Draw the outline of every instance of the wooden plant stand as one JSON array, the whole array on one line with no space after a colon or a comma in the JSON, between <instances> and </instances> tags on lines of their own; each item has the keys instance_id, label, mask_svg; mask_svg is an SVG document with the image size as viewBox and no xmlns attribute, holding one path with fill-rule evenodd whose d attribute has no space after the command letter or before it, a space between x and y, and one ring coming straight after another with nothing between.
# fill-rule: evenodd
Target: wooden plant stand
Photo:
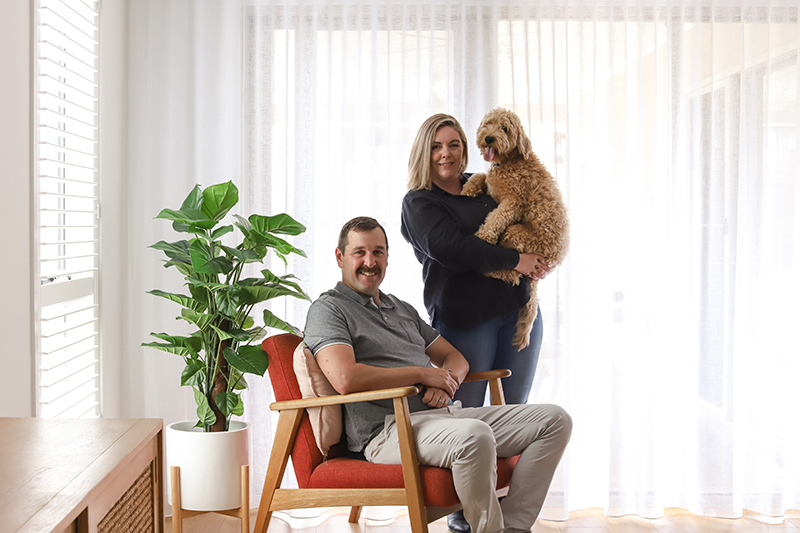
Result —
<instances>
[{"instance_id":1,"label":"wooden plant stand","mask_svg":"<svg viewBox=\"0 0 800 533\"><path fill-rule=\"evenodd\" d=\"M172 504L172 529L173 533L183 533L182 523L183 519L202 514L212 512L241 518L241 533L250 533L249 520L249 465L242 465L240 474L241 478L241 507L227 510L211 511L204 511L186 510L181 507L180 476L180 466L170 466L171 478Z\"/></svg>"}]
</instances>

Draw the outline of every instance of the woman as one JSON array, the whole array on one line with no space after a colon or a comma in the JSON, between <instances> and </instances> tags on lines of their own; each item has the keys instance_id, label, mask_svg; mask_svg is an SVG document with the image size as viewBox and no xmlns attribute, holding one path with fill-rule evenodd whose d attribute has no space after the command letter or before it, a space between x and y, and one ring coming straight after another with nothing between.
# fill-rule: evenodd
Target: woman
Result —
<instances>
[{"instance_id":1,"label":"woman","mask_svg":"<svg viewBox=\"0 0 800 533\"><path fill-rule=\"evenodd\" d=\"M473 235L497 204L488 194L474 197L460 196L461 189L468 177L463 172L468 162L467 137L457 119L445 114L437 114L426 120L416 136L409 159L408 192L403 200L401 233L414 248L416 256L423 266L424 300L434 328L463 354L470 364L470 373L509 367L513 375L502 381L507 403L526 403L531 389L541 346L543 327L540 311L534 324L529 345L521 350L512 344L518 313L528 302L529 283L513 286L483 274L489 271L515 269L525 275L542 280L552 268L539 254L521 254L514 250L487 243ZM461 400L463 407L477 407L484 404L486 382L463 383L453 399Z\"/></svg>"}]
</instances>

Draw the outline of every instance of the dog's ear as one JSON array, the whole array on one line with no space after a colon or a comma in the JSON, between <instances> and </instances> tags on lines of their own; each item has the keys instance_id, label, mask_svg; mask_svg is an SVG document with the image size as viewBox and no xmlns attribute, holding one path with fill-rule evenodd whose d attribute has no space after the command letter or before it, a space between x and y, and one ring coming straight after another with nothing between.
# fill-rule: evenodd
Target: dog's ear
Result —
<instances>
[{"instance_id":1,"label":"dog's ear","mask_svg":"<svg viewBox=\"0 0 800 533\"><path fill-rule=\"evenodd\" d=\"M524 132L520 132L517 148L525 160L530 159L534 154L531 141Z\"/></svg>"}]
</instances>

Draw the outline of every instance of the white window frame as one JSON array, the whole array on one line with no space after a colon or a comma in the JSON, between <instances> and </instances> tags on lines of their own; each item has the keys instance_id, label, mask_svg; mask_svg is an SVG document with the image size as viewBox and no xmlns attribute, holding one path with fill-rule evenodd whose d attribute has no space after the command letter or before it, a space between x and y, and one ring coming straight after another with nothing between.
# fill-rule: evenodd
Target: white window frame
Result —
<instances>
[{"instance_id":1,"label":"white window frame","mask_svg":"<svg viewBox=\"0 0 800 533\"><path fill-rule=\"evenodd\" d=\"M33 104L33 252L35 381L35 411L37 417L102 417L99 288L99 50L100 1L92 0L37 0L34 5ZM93 117L89 128L93 134L85 141L55 132L56 143L47 135L54 130L43 126L48 112L43 110L45 99L60 104L59 96L65 94L64 110L80 105L86 109L88 101L93 108L84 110ZM66 21L54 22L52 13L62 8L72 16L94 13L93 24L89 56L93 56L93 65L80 65L81 60L68 52L70 44L53 46L58 40L65 44L66 34L52 30L62 24L68 30L70 26ZM55 64L42 59L49 52L54 56L64 54L66 64L73 62L73 71L64 75L93 87L93 95L70 98L80 92L70 89L54 95L49 81L42 79L42 66ZM48 247L58 246L57 257L82 256L80 271L72 277L67 268L62 275L45 275L42 265L49 257ZM85 183L62 181L60 171L57 178L43 178L44 168L54 161L67 161L62 167L70 170L68 158L82 158L79 172L92 177ZM55 408L55 399L77 391L87 399L67 409ZM64 212L58 223L72 216L82 217L80 224L64 223L65 230L55 229L49 218L63 206ZM82 299L92 299L82 312L77 312L67 304ZM85 225L88 236L73 237L66 232L79 225ZM86 69L95 79L85 82L85 73L76 73L75 65ZM63 362L48 361L48 353L62 353ZM53 192L52 187L43 185L43 181L49 179L51 183L65 183ZM60 151L58 146L67 146L66 138L71 140L67 149ZM77 195L68 189L74 186L80 189ZM76 141L82 145L77 149L72 146ZM54 306L62 306L62 311L54 311ZM53 344L67 346L55 350ZM64 123L72 123L73 119L65 118ZM54 329L57 319L62 324ZM52 198L57 204L54 212ZM50 232L59 234L54 239Z\"/></svg>"}]
</instances>

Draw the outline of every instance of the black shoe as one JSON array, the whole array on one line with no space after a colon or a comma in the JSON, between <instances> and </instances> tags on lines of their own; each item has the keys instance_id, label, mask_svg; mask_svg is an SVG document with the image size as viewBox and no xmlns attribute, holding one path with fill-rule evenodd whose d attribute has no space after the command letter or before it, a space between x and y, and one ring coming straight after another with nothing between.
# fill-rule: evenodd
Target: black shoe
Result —
<instances>
[{"instance_id":1,"label":"black shoe","mask_svg":"<svg viewBox=\"0 0 800 533\"><path fill-rule=\"evenodd\" d=\"M471 533L471 528L469 524L464 517L463 510L460 510L447 515L447 525L449 530L454 533Z\"/></svg>"}]
</instances>

